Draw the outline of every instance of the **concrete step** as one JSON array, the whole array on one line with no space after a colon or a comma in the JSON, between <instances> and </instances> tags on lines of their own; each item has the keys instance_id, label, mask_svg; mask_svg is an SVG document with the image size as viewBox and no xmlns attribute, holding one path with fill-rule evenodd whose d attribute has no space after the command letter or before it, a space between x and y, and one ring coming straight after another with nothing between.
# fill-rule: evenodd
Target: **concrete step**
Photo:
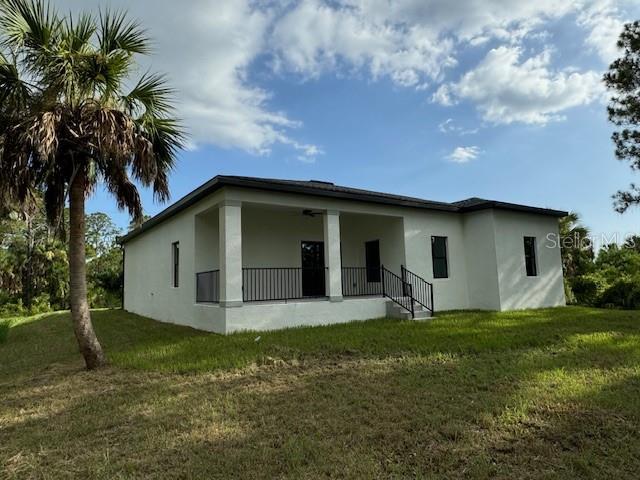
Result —
<instances>
[{"instance_id":1,"label":"concrete step","mask_svg":"<svg viewBox=\"0 0 640 480\"><path fill-rule=\"evenodd\" d=\"M392 318L405 319L411 319L411 313L391 300L386 303L387 315ZM417 303L414 307L414 320L422 320L431 318L431 312Z\"/></svg>"}]
</instances>

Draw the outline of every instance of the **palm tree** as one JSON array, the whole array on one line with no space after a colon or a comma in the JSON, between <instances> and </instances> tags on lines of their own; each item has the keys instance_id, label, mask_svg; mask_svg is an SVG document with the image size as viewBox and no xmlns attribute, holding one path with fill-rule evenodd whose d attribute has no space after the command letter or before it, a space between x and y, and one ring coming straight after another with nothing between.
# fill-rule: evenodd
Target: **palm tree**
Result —
<instances>
[{"instance_id":1,"label":"palm tree","mask_svg":"<svg viewBox=\"0 0 640 480\"><path fill-rule=\"evenodd\" d=\"M572 277L586 273L592 267L594 259L593 244L590 237L589 229L580 223L580 214L571 211L569 214L561 219L559 223L559 227L562 259L565 277Z\"/></svg>"},{"instance_id":2,"label":"palm tree","mask_svg":"<svg viewBox=\"0 0 640 480\"><path fill-rule=\"evenodd\" d=\"M67 199L69 203L69 238L70 304L75 335L88 370L105 365L106 359L92 326L87 298L85 266L85 200L101 181L115 198L119 209L127 209L134 219L141 219L143 210L135 181L153 188L156 200L165 201L169 198L168 175L174 164L177 150L182 146L183 134L179 123L173 116L171 101L172 93L161 75L145 74L126 92L125 87L130 80L138 55L150 54L149 41L143 29L123 13L101 12L97 17L89 14L61 16L44 0L0 0L0 202L10 201L27 206L38 191L43 191L47 216L52 225L59 224Z\"/></svg>"}]
</instances>

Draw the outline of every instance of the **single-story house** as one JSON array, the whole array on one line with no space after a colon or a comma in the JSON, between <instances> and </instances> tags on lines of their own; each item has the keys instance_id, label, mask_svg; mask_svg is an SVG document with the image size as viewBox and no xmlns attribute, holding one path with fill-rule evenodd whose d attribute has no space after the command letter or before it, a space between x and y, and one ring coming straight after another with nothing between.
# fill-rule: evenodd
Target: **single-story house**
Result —
<instances>
[{"instance_id":1,"label":"single-story house","mask_svg":"<svg viewBox=\"0 0 640 480\"><path fill-rule=\"evenodd\" d=\"M440 310L459 309L507 310L565 305L558 222L567 212L475 198L452 203L440 202L339 186L323 181L297 181L218 175L120 239L125 252L124 309L162 321L193 326L200 329L222 333L248 329L263 330L302 325L318 325L394 315L405 318L425 318Z\"/></svg>"}]
</instances>

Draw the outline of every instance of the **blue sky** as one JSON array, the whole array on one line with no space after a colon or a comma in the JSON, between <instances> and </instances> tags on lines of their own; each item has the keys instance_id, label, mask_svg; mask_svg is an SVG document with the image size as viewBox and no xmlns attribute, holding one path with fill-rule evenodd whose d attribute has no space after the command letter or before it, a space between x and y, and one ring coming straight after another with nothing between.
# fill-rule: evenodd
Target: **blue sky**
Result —
<instances>
[{"instance_id":1,"label":"blue sky","mask_svg":"<svg viewBox=\"0 0 640 480\"><path fill-rule=\"evenodd\" d=\"M339 184L451 202L472 196L578 211L594 233L637 232L637 209L622 215L613 212L611 194L635 180L628 166L615 160L605 111L606 93L599 78L616 54L615 40L624 21L640 18L639 2L600 0L479 1L409 0L332 0L245 2L241 0L213 2L197 1L181 7L178 2L148 0L126 6L148 28L157 45L153 57L141 60L143 67L166 72L178 92L178 110L191 137L190 150L181 152L171 183L173 202L217 174L328 180ZM109 212L121 227L128 225L127 213L119 212L109 195L99 190L89 202L88 210ZM64 10L124 6L125 2L67 1L56 2ZM154 204L150 192L143 191L146 212L153 215L166 206Z\"/></svg>"}]
</instances>

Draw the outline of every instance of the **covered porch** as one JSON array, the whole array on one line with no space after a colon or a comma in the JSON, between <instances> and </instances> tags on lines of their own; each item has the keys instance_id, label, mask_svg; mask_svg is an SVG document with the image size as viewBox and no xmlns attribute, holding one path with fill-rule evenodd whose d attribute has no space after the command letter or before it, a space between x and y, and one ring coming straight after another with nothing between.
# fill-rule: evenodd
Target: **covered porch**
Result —
<instances>
[{"instance_id":1,"label":"covered porch","mask_svg":"<svg viewBox=\"0 0 640 480\"><path fill-rule=\"evenodd\" d=\"M405 262L403 218L399 217L297 207L232 201L227 200L195 217L195 303L217 304L228 308L256 302L271 303L325 301L337 302L354 297L381 296L383 292L381 266L400 276L401 267Z\"/></svg>"}]
</instances>

